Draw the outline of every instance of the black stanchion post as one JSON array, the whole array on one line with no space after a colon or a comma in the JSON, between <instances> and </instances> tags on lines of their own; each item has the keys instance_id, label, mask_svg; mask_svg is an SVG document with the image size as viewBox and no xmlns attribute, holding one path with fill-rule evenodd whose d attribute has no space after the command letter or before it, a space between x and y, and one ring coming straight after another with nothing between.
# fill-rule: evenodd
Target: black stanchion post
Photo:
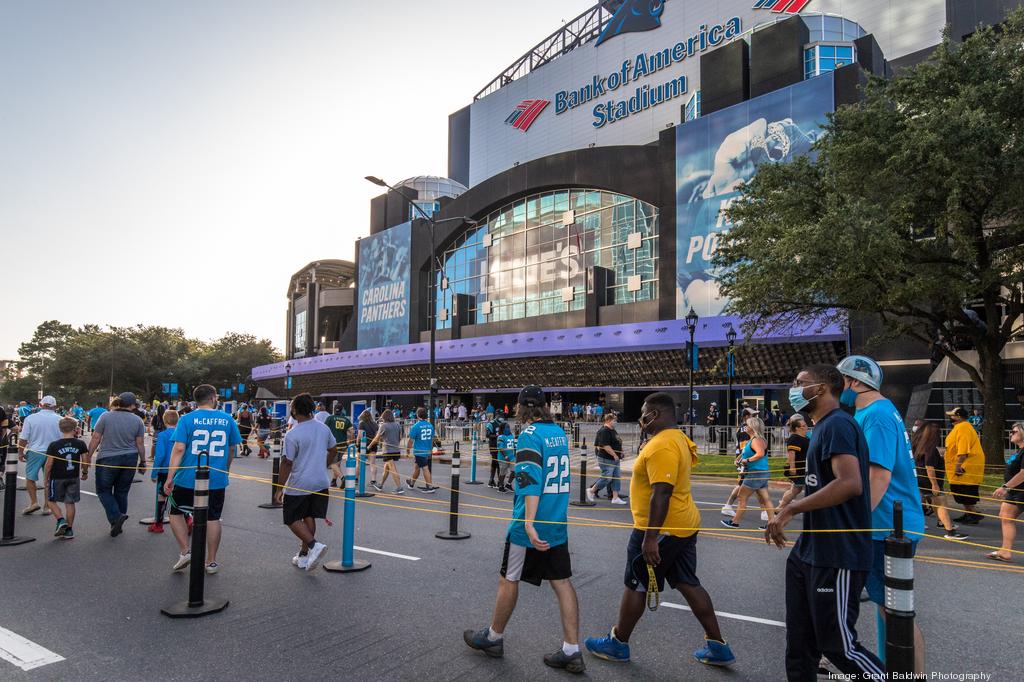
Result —
<instances>
[{"instance_id":1,"label":"black stanchion post","mask_svg":"<svg viewBox=\"0 0 1024 682\"><path fill-rule=\"evenodd\" d=\"M587 448L586 439L583 438L580 446L581 450L580 457L580 489L578 501L570 501L569 505L578 506L591 507L596 505L588 500L586 495L587 487Z\"/></svg>"},{"instance_id":2,"label":"black stanchion post","mask_svg":"<svg viewBox=\"0 0 1024 682\"><path fill-rule=\"evenodd\" d=\"M727 444L728 428L718 428L719 444L719 455L723 455L723 456L727 454Z\"/></svg>"},{"instance_id":3,"label":"black stanchion post","mask_svg":"<svg viewBox=\"0 0 1024 682\"><path fill-rule=\"evenodd\" d=\"M272 484L270 487L270 502L258 505L261 509L279 509L283 507L283 504L278 504L275 500L275 495L279 487L280 481L280 456L281 452L280 435L275 435L271 446L272 458Z\"/></svg>"},{"instance_id":4,"label":"black stanchion post","mask_svg":"<svg viewBox=\"0 0 1024 682\"><path fill-rule=\"evenodd\" d=\"M460 532L458 528L459 504L460 455L460 444L456 441L453 445L453 452L451 462L451 486L449 520L449 530L435 533L435 538L447 540L457 540L466 539L472 536L467 532Z\"/></svg>"},{"instance_id":5,"label":"black stanchion post","mask_svg":"<svg viewBox=\"0 0 1024 682\"><path fill-rule=\"evenodd\" d=\"M204 598L206 546L209 490L209 468L207 464L200 464L195 473L195 481L193 511L193 525L191 543L191 560L189 576L189 592L187 601L174 603L161 609L161 613L173 618L194 618L220 612L228 606L229 601L225 599L208 599Z\"/></svg>"},{"instance_id":6,"label":"black stanchion post","mask_svg":"<svg viewBox=\"0 0 1024 682\"><path fill-rule=\"evenodd\" d=\"M914 627L913 544L903 533L902 503L897 501L894 505L894 532L885 540L884 557L886 627L885 656L887 673L898 673L906 675L905 679L911 679L910 675L914 672Z\"/></svg>"},{"instance_id":7,"label":"black stanchion post","mask_svg":"<svg viewBox=\"0 0 1024 682\"><path fill-rule=\"evenodd\" d=\"M16 451L7 452L5 468L5 481L2 536L0 540L0 546L12 546L19 545L34 541L37 538L24 536L15 536L15 510L17 491L18 457Z\"/></svg>"}]
</instances>

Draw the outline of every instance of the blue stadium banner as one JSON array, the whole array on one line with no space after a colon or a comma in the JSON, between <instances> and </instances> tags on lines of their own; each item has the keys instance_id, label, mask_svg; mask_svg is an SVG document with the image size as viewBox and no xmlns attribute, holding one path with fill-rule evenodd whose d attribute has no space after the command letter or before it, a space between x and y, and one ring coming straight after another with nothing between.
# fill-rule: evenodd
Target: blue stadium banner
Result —
<instances>
[{"instance_id":1,"label":"blue stadium banner","mask_svg":"<svg viewBox=\"0 0 1024 682\"><path fill-rule=\"evenodd\" d=\"M724 213L739 197L741 188L753 178L763 163L784 163L802 155L809 155L829 112L834 110L833 75L826 74L690 121L676 128L676 166L677 276L676 311L678 319L683 319L691 306L701 318L723 316L728 300L720 294L717 280L721 273L716 271L712 262L719 240L732 228Z\"/></svg>"},{"instance_id":2,"label":"blue stadium banner","mask_svg":"<svg viewBox=\"0 0 1024 682\"><path fill-rule=\"evenodd\" d=\"M410 271L411 223L407 222L359 241L358 312L357 346L360 350L405 344L409 342L410 304Z\"/></svg>"},{"instance_id":3,"label":"blue stadium banner","mask_svg":"<svg viewBox=\"0 0 1024 682\"><path fill-rule=\"evenodd\" d=\"M694 371L699 371L699 348L697 343L693 342L690 346L690 362L691 366Z\"/></svg>"},{"instance_id":4,"label":"blue stadium banner","mask_svg":"<svg viewBox=\"0 0 1024 682\"><path fill-rule=\"evenodd\" d=\"M727 377L735 377L735 356L733 352L729 352L727 356L728 359L727 364Z\"/></svg>"},{"instance_id":5,"label":"blue stadium banner","mask_svg":"<svg viewBox=\"0 0 1024 682\"><path fill-rule=\"evenodd\" d=\"M286 388L289 390L293 389L292 388L292 377L288 375L286 383Z\"/></svg>"},{"instance_id":6,"label":"blue stadium banner","mask_svg":"<svg viewBox=\"0 0 1024 682\"><path fill-rule=\"evenodd\" d=\"M245 392L245 385L244 383L240 383L237 388L237 392L240 394L244 394Z\"/></svg>"}]
</instances>

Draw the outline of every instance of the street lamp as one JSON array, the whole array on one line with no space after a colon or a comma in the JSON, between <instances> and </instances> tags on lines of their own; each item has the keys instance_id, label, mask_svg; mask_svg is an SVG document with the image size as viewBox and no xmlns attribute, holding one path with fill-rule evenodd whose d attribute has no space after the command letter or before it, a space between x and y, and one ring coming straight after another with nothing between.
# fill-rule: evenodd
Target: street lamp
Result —
<instances>
[{"instance_id":1,"label":"street lamp","mask_svg":"<svg viewBox=\"0 0 1024 682\"><path fill-rule=\"evenodd\" d=\"M731 411L733 406L732 393L733 379L735 372L735 368L734 345L737 338L737 334L731 323L728 323L729 330L726 335L728 343L727 368L728 381L727 396L727 425L728 423L728 416Z\"/></svg>"},{"instance_id":2,"label":"street lamp","mask_svg":"<svg viewBox=\"0 0 1024 682\"><path fill-rule=\"evenodd\" d=\"M689 335L688 355L687 360L689 371L689 396L687 421L690 425L689 434L692 440L694 434L694 422L695 422L693 409L694 375L694 364L695 356L694 347L695 333L699 317L695 310L691 307L685 319Z\"/></svg>"},{"instance_id":3,"label":"street lamp","mask_svg":"<svg viewBox=\"0 0 1024 682\"><path fill-rule=\"evenodd\" d=\"M291 364L287 362L285 366L286 378L286 399L290 399L291 379L290 381L291 368Z\"/></svg>"},{"instance_id":4,"label":"street lamp","mask_svg":"<svg viewBox=\"0 0 1024 682\"><path fill-rule=\"evenodd\" d=\"M394 192L403 198L422 218L428 222L430 230L430 262L428 290L429 350L429 381L428 418L431 424L435 423L434 407L437 403L438 385L438 379L436 375L436 322L435 265L437 258L435 240L436 236L435 231L436 225L444 222L459 221L471 227L478 224L476 220L463 216L448 218L436 221L419 206L414 199L396 187L390 185L383 180L375 176L366 176L365 180Z\"/></svg>"}]
</instances>

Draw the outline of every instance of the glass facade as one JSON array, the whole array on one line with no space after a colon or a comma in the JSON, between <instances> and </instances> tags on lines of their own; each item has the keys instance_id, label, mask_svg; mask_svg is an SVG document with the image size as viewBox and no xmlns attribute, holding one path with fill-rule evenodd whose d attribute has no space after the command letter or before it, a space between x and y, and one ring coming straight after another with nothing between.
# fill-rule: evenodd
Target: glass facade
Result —
<instances>
[{"instance_id":1,"label":"glass facade","mask_svg":"<svg viewBox=\"0 0 1024 682\"><path fill-rule=\"evenodd\" d=\"M307 319L307 313L305 310L295 314L294 319L294 326L293 343L296 350L306 349Z\"/></svg>"},{"instance_id":2,"label":"glass facade","mask_svg":"<svg viewBox=\"0 0 1024 682\"><path fill-rule=\"evenodd\" d=\"M690 98L685 106L684 115L684 122L691 121L701 116L701 91L697 90Z\"/></svg>"},{"instance_id":3,"label":"glass facade","mask_svg":"<svg viewBox=\"0 0 1024 682\"><path fill-rule=\"evenodd\" d=\"M805 80L853 63L855 58L854 45L839 45L817 44L805 49L804 56Z\"/></svg>"},{"instance_id":4,"label":"glass facade","mask_svg":"<svg viewBox=\"0 0 1024 682\"><path fill-rule=\"evenodd\" d=\"M858 23L835 15L815 14L800 15L809 29L810 35L809 43L826 42L851 42L863 36L867 33Z\"/></svg>"},{"instance_id":5,"label":"glass facade","mask_svg":"<svg viewBox=\"0 0 1024 682\"><path fill-rule=\"evenodd\" d=\"M658 257L658 210L650 204L619 194L591 189L573 188L533 195L508 205L491 214L459 238L441 257L442 268L436 276L438 329L451 328L455 295L464 294L469 297L469 324L476 324L584 309L587 267L600 266L613 271L610 300L617 304L657 299Z\"/></svg>"}]
</instances>

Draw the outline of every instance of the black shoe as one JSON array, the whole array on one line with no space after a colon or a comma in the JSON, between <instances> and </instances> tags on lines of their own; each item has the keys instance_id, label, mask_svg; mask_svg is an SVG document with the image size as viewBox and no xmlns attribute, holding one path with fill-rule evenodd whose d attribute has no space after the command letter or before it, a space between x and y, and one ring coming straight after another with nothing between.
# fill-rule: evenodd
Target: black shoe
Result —
<instances>
[{"instance_id":1,"label":"black shoe","mask_svg":"<svg viewBox=\"0 0 1024 682\"><path fill-rule=\"evenodd\" d=\"M962 523L969 525L977 525L981 522L983 517L978 514L972 514L964 519Z\"/></svg>"},{"instance_id":2,"label":"black shoe","mask_svg":"<svg viewBox=\"0 0 1024 682\"><path fill-rule=\"evenodd\" d=\"M122 533L122 529L125 522L129 517L127 515L123 515L120 517L111 524L110 535L112 537L116 537Z\"/></svg>"},{"instance_id":3,"label":"black shoe","mask_svg":"<svg viewBox=\"0 0 1024 682\"><path fill-rule=\"evenodd\" d=\"M493 480L491 481L489 481L487 485L488 487L493 489L498 487Z\"/></svg>"},{"instance_id":4,"label":"black shoe","mask_svg":"<svg viewBox=\"0 0 1024 682\"><path fill-rule=\"evenodd\" d=\"M483 652L489 656L499 658L503 656L503 638L493 642L487 638L489 628L485 628L479 631L468 630L464 631L464 640L467 645L472 648Z\"/></svg>"},{"instance_id":5,"label":"black shoe","mask_svg":"<svg viewBox=\"0 0 1024 682\"><path fill-rule=\"evenodd\" d=\"M560 647L553 653L544 655L543 659L544 663L550 667L555 668L564 669L570 672L578 674L584 672L586 667L582 655L582 651L578 651L574 654L567 656Z\"/></svg>"},{"instance_id":6,"label":"black shoe","mask_svg":"<svg viewBox=\"0 0 1024 682\"><path fill-rule=\"evenodd\" d=\"M969 517L970 516L966 513L965 513L960 516L952 519L953 524L954 523L962 523L966 522Z\"/></svg>"}]
</instances>

